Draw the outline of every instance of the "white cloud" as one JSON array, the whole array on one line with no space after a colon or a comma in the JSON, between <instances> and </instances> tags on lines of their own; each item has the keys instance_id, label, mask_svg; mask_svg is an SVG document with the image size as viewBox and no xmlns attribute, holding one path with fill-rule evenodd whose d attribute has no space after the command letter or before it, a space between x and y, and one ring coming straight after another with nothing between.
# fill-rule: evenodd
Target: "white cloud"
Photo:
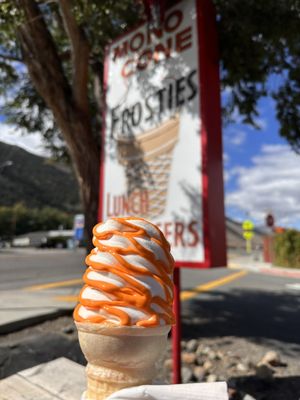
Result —
<instances>
[{"instance_id":1,"label":"white cloud","mask_svg":"<svg viewBox=\"0 0 300 400\"><path fill-rule=\"evenodd\" d=\"M236 175L237 183L237 189L227 194L226 199L227 206L234 207L247 214L261 223L263 223L266 213L271 211L275 217L276 223L291 226L298 226L300 222L300 156L292 152L288 145L264 145L261 150L261 153L252 159L253 163L252 167L242 167L236 168L231 172Z\"/></svg>"},{"instance_id":2,"label":"white cloud","mask_svg":"<svg viewBox=\"0 0 300 400\"><path fill-rule=\"evenodd\" d=\"M0 141L10 144L19 146L28 151L37 155L44 156L49 156L49 153L44 147L41 135L38 133L34 133L26 135L22 135L20 129L11 125L6 124L3 121L0 125Z\"/></svg>"},{"instance_id":3,"label":"white cloud","mask_svg":"<svg viewBox=\"0 0 300 400\"><path fill-rule=\"evenodd\" d=\"M229 131L229 132L225 134L225 144L237 147L242 145L245 142L246 138L246 132L244 131L238 130L240 131Z\"/></svg>"},{"instance_id":4,"label":"white cloud","mask_svg":"<svg viewBox=\"0 0 300 400\"><path fill-rule=\"evenodd\" d=\"M223 162L224 164L228 164L230 159L230 158L228 154L229 153L223 152Z\"/></svg>"},{"instance_id":5,"label":"white cloud","mask_svg":"<svg viewBox=\"0 0 300 400\"><path fill-rule=\"evenodd\" d=\"M230 158L228 154L229 153L223 152L223 163L224 167L223 171L223 175L225 183L226 183L230 180L231 176L230 172L228 168L228 163L229 165Z\"/></svg>"},{"instance_id":6,"label":"white cloud","mask_svg":"<svg viewBox=\"0 0 300 400\"><path fill-rule=\"evenodd\" d=\"M230 180L231 176L230 171L225 169L223 173L224 182L226 183Z\"/></svg>"}]
</instances>

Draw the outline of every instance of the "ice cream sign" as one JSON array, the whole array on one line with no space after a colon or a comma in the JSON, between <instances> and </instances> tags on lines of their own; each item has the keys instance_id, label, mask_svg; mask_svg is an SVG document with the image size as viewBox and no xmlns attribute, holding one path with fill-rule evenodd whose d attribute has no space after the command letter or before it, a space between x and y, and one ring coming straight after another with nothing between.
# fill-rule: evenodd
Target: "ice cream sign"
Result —
<instances>
[{"instance_id":1,"label":"ice cream sign","mask_svg":"<svg viewBox=\"0 0 300 400\"><path fill-rule=\"evenodd\" d=\"M177 265L202 267L225 263L225 258L215 257L218 240L219 253L224 254L224 221L220 222L223 216L222 157L218 89L216 60L209 57L206 41L213 47L213 37L205 38L205 24L202 20L206 10L201 10L202 5L195 0L186 0L167 10L162 26L154 28L145 23L114 41L108 49L105 66L106 106L103 149L101 171L100 218L105 219L115 216L128 216L133 215L149 219L160 227L171 244ZM214 190L211 182L214 177Z\"/></svg>"}]
</instances>

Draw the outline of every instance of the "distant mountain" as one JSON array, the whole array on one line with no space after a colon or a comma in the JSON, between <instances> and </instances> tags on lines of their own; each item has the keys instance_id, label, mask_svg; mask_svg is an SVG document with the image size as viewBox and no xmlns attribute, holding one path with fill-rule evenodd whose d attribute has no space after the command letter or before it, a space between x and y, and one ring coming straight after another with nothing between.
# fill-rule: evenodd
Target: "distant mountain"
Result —
<instances>
[{"instance_id":1,"label":"distant mountain","mask_svg":"<svg viewBox=\"0 0 300 400\"><path fill-rule=\"evenodd\" d=\"M0 205L10 206L20 201L29 208L38 208L47 206L70 212L75 212L79 210L79 201L78 186L76 180L72 171L67 168L60 166L48 159L30 153L19 147L0 142Z\"/></svg>"}]
</instances>

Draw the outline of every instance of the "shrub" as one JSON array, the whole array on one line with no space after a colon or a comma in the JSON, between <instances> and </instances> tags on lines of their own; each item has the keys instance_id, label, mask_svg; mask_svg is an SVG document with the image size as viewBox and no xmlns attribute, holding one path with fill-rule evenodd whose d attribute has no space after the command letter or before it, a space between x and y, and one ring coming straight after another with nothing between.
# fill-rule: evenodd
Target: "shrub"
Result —
<instances>
[{"instance_id":1,"label":"shrub","mask_svg":"<svg viewBox=\"0 0 300 400\"><path fill-rule=\"evenodd\" d=\"M300 232L296 230L290 229L276 235L274 242L274 249L275 257L274 261L275 265L292 268L300 268Z\"/></svg>"},{"instance_id":2,"label":"shrub","mask_svg":"<svg viewBox=\"0 0 300 400\"><path fill-rule=\"evenodd\" d=\"M18 203L10 207L4 206L0 206L0 238L5 239L11 239L13 236L23 234L30 232L45 230L54 230L62 226L66 229L72 228L73 222L73 216L65 212L49 207L45 207L40 209L34 208L32 209L28 208L21 203Z\"/></svg>"}]
</instances>

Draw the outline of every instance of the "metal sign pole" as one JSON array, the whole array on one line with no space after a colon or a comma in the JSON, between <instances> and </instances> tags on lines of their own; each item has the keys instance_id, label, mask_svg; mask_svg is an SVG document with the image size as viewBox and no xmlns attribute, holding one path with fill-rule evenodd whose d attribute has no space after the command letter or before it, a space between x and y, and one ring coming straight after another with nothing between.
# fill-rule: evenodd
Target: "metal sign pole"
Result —
<instances>
[{"instance_id":1,"label":"metal sign pole","mask_svg":"<svg viewBox=\"0 0 300 400\"><path fill-rule=\"evenodd\" d=\"M176 324L172 328L172 347L173 369L173 384L177 384L181 383L181 322L180 291L180 268L175 267L174 272L174 300L173 307L176 320Z\"/></svg>"}]
</instances>

